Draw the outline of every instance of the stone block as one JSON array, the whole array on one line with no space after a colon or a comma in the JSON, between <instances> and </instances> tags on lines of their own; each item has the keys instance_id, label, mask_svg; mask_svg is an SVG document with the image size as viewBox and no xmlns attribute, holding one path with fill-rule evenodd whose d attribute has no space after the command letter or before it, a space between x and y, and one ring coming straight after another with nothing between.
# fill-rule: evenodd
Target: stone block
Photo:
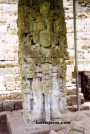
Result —
<instances>
[{"instance_id":1,"label":"stone block","mask_svg":"<svg viewBox=\"0 0 90 134\"><path fill-rule=\"evenodd\" d=\"M72 112L76 112L77 111L77 107L75 106L68 106L67 109Z\"/></svg>"},{"instance_id":2,"label":"stone block","mask_svg":"<svg viewBox=\"0 0 90 134\"><path fill-rule=\"evenodd\" d=\"M0 112L4 111L3 110L3 103L1 101L0 106Z\"/></svg>"},{"instance_id":3,"label":"stone block","mask_svg":"<svg viewBox=\"0 0 90 134\"><path fill-rule=\"evenodd\" d=\"M77 110L77 105L72 105L74 106L69 106L67 107L69 111L74 112L78 111ZM90 109L89 106L81 105L80 104L80 109L81 111L85 110L89 110Z\"/></svg>"},{"instance_id":4,"label":"stone block","mask_svg":"<svg viewBox=\"0 0 90 134\"><path fill-rule=\"evenodd\" d=\"M86 106L82 105L81 108L81 110L89 110L90 109L89 106Z\"/></svg>"},{"instance_id":5,"label":"stone block","mask_svg":"<svg viewBox=\"0 0 90 134\"><path fill-rule=\"evenodd\" d=\"M16 3L16 0L0 0L0 3Z\"/></svg>"},{"instance_id":6,"label":"stone block","mask_svg":"<svg viewBox=\"0 0 90 134\"><path fill-rule=\"evenodd\" d=\"M18 110L22 109L22 101L5 101L1 103L0 104L0 112L5 111L11 111Z\"/></svg>"},{"instance_id":7,"label":"stone block","mask_svg":"<svg viewBox=\"0 0 90 134\"><path fill-rule=\"evenodd\" d=\"M15 102L14 106L14 110L18 110L22 109L22 101L18 101L16 102Z\"/></svg>"},{"instance_id":8,"label":"stone block","mask_svg":"<svg viewBox=\"0 0 90 134\"><path fill-rule=\"evenodd\" d=\"M76 89L68 89L64 92L66 92L66 95L75 95L76 93Z\"/></svg>"},{"instance_id":9,"label":"stone block","mask_svg":"<svg viewBox=\"0 0 90 134\"><path fill-rule=\"evenodd\" d=\"M14 102L10 101L4 101L3 104L3 111L13 111L14 109Z\"/></svg>"},{"instance_id":10,"label":"stone block","mask_svg":"<svg viewBox=\"0 0 90 134\"><path fill-rule=\"evenodd\" d=\"M71 95L67 96L67 105L70 106L78 104L77 103L77 96L75 95ZM80 104L83 104L84 102L84 98L82 94L79 95L80 99Z\"/></svg>"}]
</instances>

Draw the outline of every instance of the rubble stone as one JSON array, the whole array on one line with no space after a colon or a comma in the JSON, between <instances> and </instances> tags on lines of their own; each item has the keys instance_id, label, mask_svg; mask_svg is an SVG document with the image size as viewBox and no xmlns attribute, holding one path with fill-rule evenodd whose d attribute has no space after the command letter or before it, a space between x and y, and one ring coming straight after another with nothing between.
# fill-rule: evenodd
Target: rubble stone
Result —
<instances>
[{"instance_id":1,"label":"rubble stone","mask_svg":"<svg viewBox=\"0 0 90 134\"><path fill-rule=\"evenodd\" d=\"M77 96L75 95L71 95L67 96L67 104L70 106L78 104L77 103ZM83 94L80 94L79 96L80 98L80 102L81 100L80 104L83 104L84 103L84 99Z\"/></svg>"}]
</instances>

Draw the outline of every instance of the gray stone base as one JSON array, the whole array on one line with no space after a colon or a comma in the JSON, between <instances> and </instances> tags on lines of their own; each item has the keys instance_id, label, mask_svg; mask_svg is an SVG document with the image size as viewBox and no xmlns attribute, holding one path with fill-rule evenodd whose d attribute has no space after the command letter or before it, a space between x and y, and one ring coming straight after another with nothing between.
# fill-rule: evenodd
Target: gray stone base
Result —
<instances>
[{"instance_id":1,"label":"gray stone base","mask_svg":"<svg viewBox=\"0 0 90 134\"><path fill-rule=\"evenodd\" d=\"M80 134L90 134L90 111L82 111L71 113L73 112L68 112L64 114L62 114L62 118L57 120L57 121L61 122L62 120L62 123L58 124L32 124L34 123L30 124L26 124L24 121L23 116L23 111L19 111L15 112L7 112L7 113L5 112L1 113L0 116L1 118L1 116L6 114L7 116L7 121L10 132L9 134L73 134L71 133ZM68 123L64 124L66 123L63 122L70 122Z\"/></svg>"}]
</instances>

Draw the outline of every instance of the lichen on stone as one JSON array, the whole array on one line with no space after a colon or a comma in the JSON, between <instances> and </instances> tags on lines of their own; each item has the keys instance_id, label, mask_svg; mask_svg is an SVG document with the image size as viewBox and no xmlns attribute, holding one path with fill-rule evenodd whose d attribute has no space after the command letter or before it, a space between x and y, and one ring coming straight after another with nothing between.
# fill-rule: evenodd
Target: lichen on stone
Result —
<instances>
[{"instance_id":1,"label":"lichen on stone","mask_svg":"<svg viewBox=\"0 0 90 134\"><path fill-rule=\"evenodd\" d=\"M32 0L34 1L29 0L23 1L25 0L19 0L18 15L18 26L19 44L19 58L20 64L22 67L23 69L24 64L28 64L25 62L24 61L24 56L27 60L27 57L29 57L33 59L35 65L41 64L45 62L47 62L53 65L59 65L60 67L60 75L63 79L65 76L66 66L66 62L65 62L68 56L67 51L67 47L66 30L65 19L63 5L63 1L61 0L53 0L55 1L49 0ZM46 50L48 50L48 54L44 52L46 52ZM60 59L62 59L62 63L61 61ZM32 63L27 63L30 64Z\"/></svg>"}]
</instances>

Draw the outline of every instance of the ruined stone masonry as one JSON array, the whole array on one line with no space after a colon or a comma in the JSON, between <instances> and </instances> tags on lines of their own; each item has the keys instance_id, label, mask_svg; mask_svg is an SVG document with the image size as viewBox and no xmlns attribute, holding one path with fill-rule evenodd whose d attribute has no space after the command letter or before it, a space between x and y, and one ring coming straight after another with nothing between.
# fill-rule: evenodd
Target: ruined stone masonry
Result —
<instances>
[{"instance_id":1,"label":"ruined stone masonry","mask_svg":"<svg viewBox=\"0 0 90 134\"><path fill-rule=\"evenodd\" d=\"M21 85L20 70L18 64L18 44L17 27L16 23L17 17L17 4L15 3L11 3L13 4L7 3L10 1L4 1L0 0L0 101L1 103L3 99L20 99L21 89Z\"/></svg>"},{"instance_id":2,"label":"ruined stone masonry","mask_svg":"<svg viewBox=\"0 0 90 134\"><path fill-rule=\"evenodd\" d=\"M78 68L79 74L86 71L89 75L90 67L90 24L89 26L90 20L90 10L89 3L85 5L85 4L82 5L78 0L76 6L77 6L76 10L77 14L77 46L78 64ZM73 27L73 8L72 6L73 4L71 0L69 2L67 1L64 2L65 14L66 19L67 33L68 50L69 56L69 60L67 66L66 81L66 91L65 89L67 96L67 102L69 106L68 108L74 110L75 112L76 106L76 95L75 97L76 92L75 81L75 77L72 72L74 72L74 61L75 57L74 54L75 48L74 50ZM83 105L84 101L86 95L85 96L80 87L80 92L79 94L81 99L81 109L83 109L84 103ZM87 92L85 88L85 90L88 94L90 89L90 86ZM80 77L79 80L79 86L82 86L80 85L83 81L80 84ZM89 106L88 108L87 105L85 109L89 109ZM88 95L87 98L89 98L89 94Z\"/></svg>"}]
</instances>

